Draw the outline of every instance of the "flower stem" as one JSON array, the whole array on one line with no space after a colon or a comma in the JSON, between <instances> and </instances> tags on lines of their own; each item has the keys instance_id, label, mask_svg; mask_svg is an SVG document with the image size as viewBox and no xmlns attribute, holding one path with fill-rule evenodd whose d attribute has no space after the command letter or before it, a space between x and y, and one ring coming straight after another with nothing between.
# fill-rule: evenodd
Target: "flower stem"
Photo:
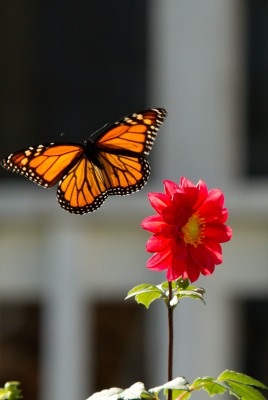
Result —
<instances>
[{"instance_id":1,"label":"flower stem","mask_svg":"<svg viewBox=\"0 0 268 400\"><path fill-rule=\"evenodd\" d=\"M172 378L173 374L173 307L169 304L172 299L172 282L168 282L169 288L169 295L168 316L168 381L170 381L174 378ZM172 400L172 390L168 390L168 400Z\"/></svg>"}]
</instances>

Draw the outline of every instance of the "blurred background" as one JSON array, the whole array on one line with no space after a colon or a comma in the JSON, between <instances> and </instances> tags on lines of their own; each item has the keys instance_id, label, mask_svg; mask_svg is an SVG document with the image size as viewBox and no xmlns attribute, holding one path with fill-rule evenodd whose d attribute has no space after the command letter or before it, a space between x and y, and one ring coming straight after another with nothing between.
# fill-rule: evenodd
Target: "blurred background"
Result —
<instances>
[{"instance_id":1,"label":"blurred background","mask_svg":"<svg viewBox=\"0 0 268 400\"><path fill-rule=\"evenodd\" d=\"M151 107L165 107L169 113L150 156L152 173L146 188L132 196L109 198L100 210L83 216L75 216L61 209L56 200L56 189L46 190L17 175L0 170L0 385L9 380L21 380L25 397L32 400L63 399L82 400L95 391L113 386L124 387L143 380L148 388L166 382L167 348L166 311L163 304L153 304L149 311L124 298L133 286L142 282L161 283L166 275L146 270L145 243L149 235L140 228L141 219L153 213L147 200L147 191L163 191L162 179L177 180L183 175L195 182L201 178L210 186L224 190L230 214L229 223L233 229L233 240L223 250L223 265L217 267L214 276L199 279L196 284L206 289L206 305L184 300L175 315L174 376L183 375L190 381L198 376L216 376L228 367L246 373L268 384L268 261L268 112L268 0L236 0L134 0L127 2L116 0L70 1L11 0L0 2L1 55L0 94L0 157L30 145L63 140L81 141L106 123L115 121L125 115Z\"/></svg>"}]
</instances>

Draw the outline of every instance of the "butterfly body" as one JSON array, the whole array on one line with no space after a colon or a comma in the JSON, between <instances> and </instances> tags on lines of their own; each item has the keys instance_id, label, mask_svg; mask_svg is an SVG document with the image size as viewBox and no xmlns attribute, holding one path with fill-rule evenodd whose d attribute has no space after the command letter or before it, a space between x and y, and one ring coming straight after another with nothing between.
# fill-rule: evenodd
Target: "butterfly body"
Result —
<instances>
[{"instance_id":1,"label":"butterfly body","mask_svg":"<svg viewBox=\"0 0 268 400\"><path fill-rule=\"evenodd\" d=\"M26 177L41 186L49 188L59 183L57 194L58 201L63 208L72 213L81 214L93 211L100 207L106 198L110 195L126 195L141 189L147 181L150 173L150 166L145 156L149 154L153 144L159 127L163 122L167 112L163 109L150 109L139 113L135 113L107 127L103 131L95 133L85 140L83 144L75 143L52 143L29 147L20 151L13 153L0 162L3 167Z\"/></svg>"},{"instance_id":2,"label":"butterfly body","mask_svg":"<svg viewBox=\"0 0 268 400\"><path fill-rule=\"evenodd\" d=\"M98 156L99 150L92 140L90 139L84 141L84 153L88 160L92 161L92 163L101 169L104 169L104 166Z\"/></svg>"}]
</instances>

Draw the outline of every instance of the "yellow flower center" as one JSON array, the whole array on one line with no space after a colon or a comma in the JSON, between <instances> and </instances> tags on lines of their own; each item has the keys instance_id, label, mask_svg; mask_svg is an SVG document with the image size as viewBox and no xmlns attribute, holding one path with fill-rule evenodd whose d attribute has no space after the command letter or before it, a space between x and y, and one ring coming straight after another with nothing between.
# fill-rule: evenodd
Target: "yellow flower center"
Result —
<instances>
[{"instance_id":1,"label":"yellow flower center","mask_svg":"<svg viewBox=\"0 0 268 400\"><path fill-rule=\"evenodd\" d=\"M200 217L198 214L193 214L189 219L187 223L181 229L181 230L183 234L183 239L185 243L186 244L190 244L196 247L200 244L202 244L202 239L204 238L203 231L204 231L205 219Z\"/></svg>"}]
</instances>

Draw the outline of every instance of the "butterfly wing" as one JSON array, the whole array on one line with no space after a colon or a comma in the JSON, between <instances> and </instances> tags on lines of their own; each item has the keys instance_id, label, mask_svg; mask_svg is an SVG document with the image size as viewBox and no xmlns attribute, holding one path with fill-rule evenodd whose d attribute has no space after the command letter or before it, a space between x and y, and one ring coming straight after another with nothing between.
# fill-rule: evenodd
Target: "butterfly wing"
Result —
<instances>
[{"instance_id":1,"label":"butterfly wing","mask_svg":"<svg viewBox=\"0 0 268 400\"><path fill-rule=\"evenodd\" d=\"M129 194L142 188L148 178L150 171L149 163L145 159L141 159L133 157L117 155L106 153L100 153L99 155L103 168L97 166L85 156L64 176L59 185L57 193L57 197L60 205L69 212L77 214L82 214L94 211L101 206L105 199L110 195L124 195Z\"/></svg>"},{"instance_id":2,"label":"butterfly wing","mask_svg":"<svg viewBox=\"0 0 268 400\"><path fill-rule=\"evenodd\" d=\"M93 211L100 207L106 198L110 195L126 195L139 190L144 186L148 179L150 172L150 167L148 162L144 157L151 149L155 139L159 127L163 122L166 116L166 111L163 109L151 109L142 112L133 114L112 125L101 134L97 133L94 142L97 149L97 155L100 166L98 166L85 156L64 176L60 183L57 193L58 201L62 207L72 213L81 214Z\"/></svg>"},{"instance_id":3,"label":"butterfly wing","mask_svg":"<svg viewBox=\"0 0 268 400\"><path fill-rule=\"evenodd\" d=\"M141 155L148 155L155 141L158 129L165 119L167 114L166 110L162 108L156 108L132 114L115 123L111 128L106 130L97 138L95 142L99 149L103 149L107 152L114 152L126 154L134 153Z\"/></svg>"},{"instance_id":4,"label":"butterfly wing","mask_svg":"<svg viewBox=\"0 0 268 400\"><path fill-rule=\"evenodd\" d=\"M18 173L24 176L38 184L44 187L49 188L57 183L71 166L82 154L84 150L83 146L78 144L51 143L27 148L23 150L13 153L1 161L1 165L8 170Z\"/></svg>"}]
</instances>

